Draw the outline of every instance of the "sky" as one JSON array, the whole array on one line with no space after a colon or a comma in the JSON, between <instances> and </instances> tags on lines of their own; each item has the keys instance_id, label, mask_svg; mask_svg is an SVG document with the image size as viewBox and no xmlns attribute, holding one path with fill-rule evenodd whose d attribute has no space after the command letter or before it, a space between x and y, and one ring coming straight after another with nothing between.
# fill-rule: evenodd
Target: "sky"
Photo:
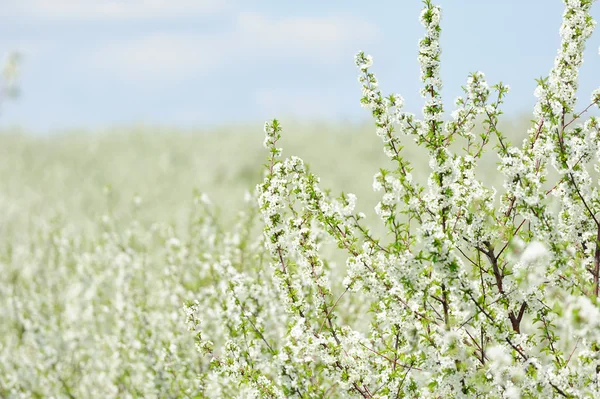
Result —
<instances>
[{"instance_id":1,"label":"sky","mask_svg":"<svg viewBox=\"0 0 600 399\"><path fill-rule=\"evenodd\" d=\"M0 128L16 126L39 132L50 132L64 129L110 127L137 124L168 126L199 127L244 123L258 123L276 117L289 120L362 121L370 117L360 106L360 87L353 57L360 49L374 57L373 69L385 94L397 93L405 97L407 110L420 115L423 102L419 95L418 42L424 31L417 19L422 5L419 0L372 1L340 0L321 1L251 0L0 0L0 57L16 49L23 57L20 84L21 95L17 100L0 104ZM549 74L560 40L559 33L563 4L558 0L438 0L442 8L442 74L447 112L453 111L452 100L459 95L470 71L483 71L491 84L501 81L512 86L504 107L509 116L531 111L536 78ZM580 83L581 106L600 83L600 35L597 31L588 42ZM600 3L594 4L593 18L600 21Z\"/></svg>"}]
</instances>

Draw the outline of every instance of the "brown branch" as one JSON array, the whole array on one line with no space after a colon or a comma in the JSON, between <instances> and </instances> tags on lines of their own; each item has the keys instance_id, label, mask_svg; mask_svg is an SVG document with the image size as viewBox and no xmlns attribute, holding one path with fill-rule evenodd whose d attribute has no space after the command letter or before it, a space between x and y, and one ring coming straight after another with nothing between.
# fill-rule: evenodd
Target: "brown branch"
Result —
<instances>
[{"instance_id":1,"label":"brown branch","mask_svg":"<svg viewBox=\"0 0 600 399\"><path fill-rule=\"evenodd\" d=\"M510 238L501 250L496 257L497 260L508 246L510 242L516 235L519 231L521 227L522 227L526 220L527 219L524 219L512 235L511 240Z\"/></svg>"},{"instance_id":2,"label":"brown branch","mask_svg":"<svg viewBox=\"0 0 600 399\"><path fill-rule=\"evenodd\" d=\"M346 289L338 298L332 307L331 307L326 315L326 318L324 318L322 323L318 332L320 334L324 326L327 319L329 319L331 313L336 307L338 303L344 295L348 292L348 288L346 288Z\"/></svg>"},{"instance_id":3,"label":"brown branch","mask_svg":"<svg viewBox=\"0 0 600 399\"><path fill-rule=\"evenodd\" d=\"M597 104L597 101L594 101L589 105L581 112L579 114L575 115L574 116L573 120L572 120L564 126L564 128L568 127L571 124L576 120L583 114L589 110L590 108L596 104Z\"/></svg>"},{"instance_id":4,"label":"brown branch","mask_svg":"<svg viewBox=\"0 0 600 399\"><path fill-rule=\"evenodd\" d=\"M515 316L514 312L512 310L509 314L509 318L513 329L516 333L520 333L520 323L524 315L524 313L527 307L527 303L523 302L520 308L518 316Z\"/></svg>"}]
</instances>

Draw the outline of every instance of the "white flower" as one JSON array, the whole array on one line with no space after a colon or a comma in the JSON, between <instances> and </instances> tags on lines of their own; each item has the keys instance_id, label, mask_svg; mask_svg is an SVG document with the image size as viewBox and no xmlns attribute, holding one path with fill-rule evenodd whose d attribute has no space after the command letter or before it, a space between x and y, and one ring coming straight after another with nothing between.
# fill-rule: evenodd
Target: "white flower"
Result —
<instances>
[{"instance_id":1,"label":"white flower","mask_svg":"<svg viewBox=\"0 0 600 399\"><path fill-rule=\"evenodd\" d=\"M539 260L548 255L548 251L545 246L545 245L540 242L536 241L531 241L527 246L521 256L521 261L527 264L533 263Z\"/></svg>"},{"instance_id":2,"label":"white flower","mask_svg":"<svg viewBox=\"0 0 600 399\"><path fill-rule=\"evenodd\" d=\"M596 103L597 103L598 107L600 107L600 87L592 92L591 98L591 102Z\"/></svg>"}]
</instances>

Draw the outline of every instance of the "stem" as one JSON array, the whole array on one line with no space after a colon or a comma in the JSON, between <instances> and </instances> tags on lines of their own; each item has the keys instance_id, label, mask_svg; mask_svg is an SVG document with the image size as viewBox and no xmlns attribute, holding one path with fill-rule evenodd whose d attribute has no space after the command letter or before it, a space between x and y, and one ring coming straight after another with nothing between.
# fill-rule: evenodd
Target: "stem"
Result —
<instances>
[{"instance_id":1,"label":"stem","mask_svg":"<svg viewBox=\"0 0 600 399\"><path fill-rule=\"evenodd\" d=\"M600 291L600 226L598 226L597 236L596 241L596 246L594 258L594 271L593 275L594 287L594 297L598 298Z\"/></svg>"}]
</instances>

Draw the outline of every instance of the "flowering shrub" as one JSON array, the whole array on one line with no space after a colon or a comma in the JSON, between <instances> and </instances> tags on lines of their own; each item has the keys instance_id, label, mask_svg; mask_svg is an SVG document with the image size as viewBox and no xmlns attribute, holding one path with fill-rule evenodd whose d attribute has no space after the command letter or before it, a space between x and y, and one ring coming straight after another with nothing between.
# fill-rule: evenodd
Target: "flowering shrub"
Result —
<instances>
[{"instance_id":1,"label":"flowering shrub","mask_svg":"<svg viewBox=\"0 0 600 399\"><path fill-rule=\"evenodd\" d=\"M7 97L13 97L17 96L18 92L17 81L19 73L20 55L17 53L11 53L6 57L1 74L2 80L0 83L0 104L3 99Z\"/></svg>"},{"instance_id":2,"label":"flowering shrub","mask_svg":"<svg viewBox=\"0 0 600 399\"><path fill-rule=\"evenodd\" d=\"M348 193L335 198L319 187L319 180L297 156L282 160L277 143L283 130L277 120L265 124L265 146L270 152L265 181L257 187L257 199L264 224L264 237L233 236L231 249L206 260L213 286L187 307L189 327L197 333L197 347L211 359L211 368L201 375L207 396L265 397L466 398L600 397L600 195L597 186L600 169L600 119L582 119L587 110L600 105L600 89L594 91L589 106L578 113L575 109L578 73L585 44L596 24L590 16L591 0L567 0L560 33L563 40L549 77L538 81L532 125L521 147L512 146L498 129L501 106L509 87L501 83L490 87L481 72L471 74L449 122L444 122L440 74L440 8L426 0L420 18L427 32L420 42L419 57L425 102L422 121L403 110L403 99L395 94L384 97L373 74L371 57L360 52L356 57L362 88L361 104L371 112L385 152L397 168L378 172L372 187L383 194L376 211L390 234L376 238L363 224L364 215L355 211L356 196ZM476 165L495 141L505 188L500 196L475 176ZM416 182L411 176L411 163L402 155L402 142L411 137L428 152L431 171L426 187ZM336 254L327 245L333 242L347 259L345 271L335 267ZM463 150L456 152L450 146L455 141L463 143ZM483 122L483 133L473 133L477 121ZM264 258L259 246L264 243L268 253ZM262 266L269 260L272 273Z\"/></svg>"}]
</instances>

